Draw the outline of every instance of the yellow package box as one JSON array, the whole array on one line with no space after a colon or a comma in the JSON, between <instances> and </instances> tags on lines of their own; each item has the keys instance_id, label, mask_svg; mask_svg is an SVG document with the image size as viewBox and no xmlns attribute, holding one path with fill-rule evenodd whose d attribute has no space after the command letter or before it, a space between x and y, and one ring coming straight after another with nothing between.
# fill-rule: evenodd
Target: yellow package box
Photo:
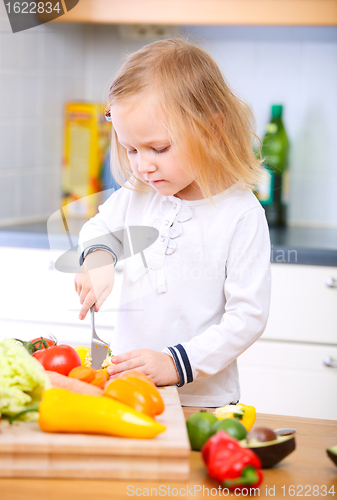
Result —
<instances>
[{"instance_id":1,"label":"yellow package box","mask_svg":"<svg viewBox=\"0 0 337 500\"><path fill-rule=\"evenodd\" d=\"M64 208L65 215L72 217L92 217L97 211L97 207L102 201L102 172L104 162L110 142L111 134L111 124L106 121L104 113L105 106L101 104L78 102L69 102L65 108L65 121L62 188L63 197L62 204Z\"/></svg>"}]
</instances>

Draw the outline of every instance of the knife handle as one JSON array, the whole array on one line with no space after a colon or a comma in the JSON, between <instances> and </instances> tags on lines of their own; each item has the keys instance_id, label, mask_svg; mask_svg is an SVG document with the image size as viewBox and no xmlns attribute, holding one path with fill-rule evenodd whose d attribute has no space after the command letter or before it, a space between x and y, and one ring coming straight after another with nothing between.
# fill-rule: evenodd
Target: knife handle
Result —
<instances>
[{"instance_id":1,"label":"knife handle","mask_svg":"<svg viewBox=\"0 0 337 500\"><path fill-rule=\"evenodd\" d=\"M91 324L92 330L92 338L97 340L98 338L95 329L95 319L94 321L95 305L97 304L93 304L90 309Z\"/></svg>"}]
</instances>

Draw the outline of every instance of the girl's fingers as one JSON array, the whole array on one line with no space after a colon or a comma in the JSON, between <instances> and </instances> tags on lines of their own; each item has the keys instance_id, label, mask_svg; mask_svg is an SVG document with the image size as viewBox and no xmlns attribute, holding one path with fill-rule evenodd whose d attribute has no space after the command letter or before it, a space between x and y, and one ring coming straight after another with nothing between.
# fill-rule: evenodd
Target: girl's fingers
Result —
<instances>
[{"instance_id":1,"label":"girl's fingers","mask_svg":"<svg viewBox=\"0 0 337 500\"><path fill-rule=\"evenodd\" d=\"M87 313L96 300L94 293L91 290L86 296L83 302L83 304L79 314L79 319L83 319L86 317Z\"/></svg>"},{"instance_id":2,"label":"girl's fingers","mask_svg":"<svg viewBox=\"0 0 337 500\"><path fill-rule=\"evenodd\" d=\"M100 308L108 296L110 292L108 286L102 293L98 299L96 301L96 306L95 311L98 312Z\"/></svg>"},{"instance_id":3,"label":"girl's fingers","mask_svg":"<svg viewBox=\"0 0 337 500\"><path fill-rule=\"evenodd\" d=\"M129 361L122 362L115 365L113 365L107 368L109 375L114 375L127 371L132 370L137 368L138 371L140 371L139 369L141 365L133 360L127 360Z\"/></svg>"},{"instance_id":4,"label":"girl's fingers","mask_svg":"<svg viewBox=\"0 0 337 500\"><path fill-rule=\"evenodd\" d=\"M137 369L138 371L142 371L143 364L141 356L134 354L134 350L117 356L114 356L113 361L115 364L109 367L108 370L109 375L113 375L130 370Z\"/></svg>"},{"instance_id":5,"label":"girl's fingers","mask_svg":"<svg viewBox=\"0 0 337 500\"><path fill-rule=\"evenodd\" d=\"M86 298L90 291L89 289L82 287L81 288L79 295L80 304L82 305L84 302Z\"/></svg>"},{"instance_id":6,"label":"girl's fingers","mask_svg":"<svg viewBox=\"0 0 337 500\"><path fill-rule=\"evenodd\" d=\"M79 295L81 288L82 290L82 283L78 276L78 274L77 274L74 279L75 292L76 291Z\"/></svg>"},{"instance_id":7,"label":"girl's fingers","mask_svg":"<svg viewBox=\"0 0 337 500\"><path fill-rule=\"evenodd\" d=\"M140 357L141 353L141 350L137 349L130 351L114 356L114 361L115 363L119 363L124 362L130 360L134 358Z\"/></svg>"}]
</instances>

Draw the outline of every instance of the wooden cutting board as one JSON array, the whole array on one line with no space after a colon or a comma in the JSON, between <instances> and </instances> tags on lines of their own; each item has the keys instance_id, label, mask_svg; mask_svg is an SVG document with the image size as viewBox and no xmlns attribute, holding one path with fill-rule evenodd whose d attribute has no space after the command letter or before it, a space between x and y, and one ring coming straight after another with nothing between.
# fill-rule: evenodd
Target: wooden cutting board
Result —
<instances>
[{"instance_id":1,"label":"wooden cutting board","mask_svg":"<svg viewBox=\"0 0 337 500\"><path fill-rule=\"evenodd\" d=\"M166 427L166 431L152 439L133 439L96 435L72 434L54 434L42 432L37 423L14 422L11 426L7 421L2 421L0 427L0 477L79 478L161 479L188 479L190 448L184 416L176 386L159 388L165 404L165 413L155 418Z\"/></svg>"}]
</instances>

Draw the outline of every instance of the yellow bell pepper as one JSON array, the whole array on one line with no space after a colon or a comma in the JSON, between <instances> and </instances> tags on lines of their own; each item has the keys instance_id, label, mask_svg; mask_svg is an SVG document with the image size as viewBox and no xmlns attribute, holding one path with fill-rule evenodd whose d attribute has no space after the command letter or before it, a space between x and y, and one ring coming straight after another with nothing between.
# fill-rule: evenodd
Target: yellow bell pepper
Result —
<instances>
[{"instance_id":1,"label":"yellow bell pepper","mask_svg":"<svg viewBox=\"0 0 337 500\"><path fill-rule=\"evenodd\" d=\"M220 420L227 418L235 418L239 420L244 425L248 432L251 430L256 419L256 412L255 407L246 405L239 403L235 405L227 405L223 407L218 408L213 412L216 417Z\"/></svg>"},{"instance_id":2,"label":"yellow bell pepper","mask_svg":"<svg viewBox=\"0 0 337 500\"><path fill-rule=\"evenodd\" d=\"M91 367L91 350L89 347L85 346L75 346L74 348L79 355L81 362L82 366L89 367Z\"/></svg>"},{"instance_id":3,"label":"yellow bell pepper","mask_svg":"<svg viewBox=\"0 0 337 500\"><path fill-rule=\"evenodd\" d=\"M81 365L87 367L91 367L92 363L91 353L91 349L89 347L85 346L75 346L74 348L79 355L81 361ZM103 369L106 368L111 365L115 363L112 362L113 357L112 355L108 355L103 361L102 366Z\"/></svg>"},{"instance_id":4,"label":"yellow bell pepper","mask_svg":"<svg viewBox=\"0 0 337 500\"><path fill-rule=\"evenodd\" d=\"M246 405L239 403L237 405L240 409L244 410L244 414L241 420L242 423L246 428L248 432L250 431L254 424L256 419L256 411L255 407Z\"/></svg>"},{"instance_id":5,"label":"yellow bell pepper","mask_svg":"<svg viewBox=\"0 0 337 500\"><path fill-rule=\"evenodd\" d=\"M152 438L165 430L165 426L157 422L152 418L135 410L127 405L109 397L101 396L94 396L74 393L64 389L53 388L43 392L42 400L39 406L39 415L38 422L42 431L49 432L103 434L122 437L133 438Z\"/></svg>"}]
</instances>

